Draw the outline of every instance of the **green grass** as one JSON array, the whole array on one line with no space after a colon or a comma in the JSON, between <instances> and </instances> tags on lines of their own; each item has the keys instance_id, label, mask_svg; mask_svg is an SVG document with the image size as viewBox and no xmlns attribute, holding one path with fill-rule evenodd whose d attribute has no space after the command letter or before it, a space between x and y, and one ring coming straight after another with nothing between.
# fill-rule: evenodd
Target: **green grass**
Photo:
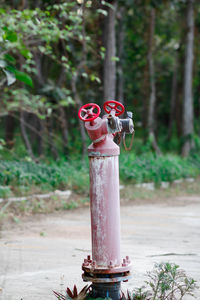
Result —
<instances>
[{"instance_id":1,"label":"green grass","mask_svg":"<svg viewBox=\"0 0 200 300\"><path fill-rule=\"evenodd\" d=\"M88 165L78 160L70 162L63 161L61 162L48 164L42 163L37 164L33 162L21 161L0 161L0 187L1 185L0 193L3 197L3 187L7 186L11 187L14 193L21 194L29 194L31 191L31 186L35 187L36 190L40 189L42 191L51 191L55 189L64 189L68 188L73 190L77 192L77 193L81 193L89 189L89 180Z\"/></svg>"},{"instance_id":2,"label":"green grass","mask_svg":"<svg viewBox=\"0 0 200 300\"><path fill-rule=\"evenodd\" d=\"M45 163L36 163L29 161L9 161L1 160L0 165L0 196L5 198L9 196L11 192L16 195L26 195L31 193L34 187L36 191L51 191L57 189L70 189L78 193L87 195L89 191L89 168L88 157L83 160L76 158L69 160L71 161L61 160L57 162ZM120 155L120 179L122 182L129 183L154 182L158 185L163 181L167 181L171 182L177 179L192 177L196 177L200 175L200 155L197 153L192 155L186 159L184 159L177 155L168 154L160 156L156 156L152 153L137 155L133 152L127 152Z\"/></svg>"},{"instance_id":3,"label":"green grass","mask_svg":"<svg viewBox=\"0 0 200 300\"><path fill-rule=\"evenodd\" d=\"M150 182L154 182L159 185L163 181L167 181L171 182L177 179L192 177L197 177L200 173L200 155L194 155L186 159L184 159L177 155L168 154L164 155L158 156L152 153L142 154L140 156L136 156L133 152L132 154L122 155L120 158L120 176L122 180L126 181L130 181L135 183Z\"/></svg>"},{"instance_id":4,"label":"green grass","mask_svg":"<svg viewBox=\"0 0 200 300\"><path fill-rule=\"evenodd\" d=\"M10 187L8 186L0 186L0 198L6 198L10 196L11 192Z\"/></svg>"}]
</instances>

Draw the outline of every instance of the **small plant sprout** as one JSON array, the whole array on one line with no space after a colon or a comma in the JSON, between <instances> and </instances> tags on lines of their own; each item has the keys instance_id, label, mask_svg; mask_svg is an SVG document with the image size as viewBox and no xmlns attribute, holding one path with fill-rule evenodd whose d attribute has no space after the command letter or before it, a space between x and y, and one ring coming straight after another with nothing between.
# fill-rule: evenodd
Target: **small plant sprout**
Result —
<instances>
[{"instance_id":1,"label":"small plant sprout","mask_svg":"<svg viewBox=\"0 0 200 300\"><path fill-rule=\"evenodd\" d=\"M68 289L67 287L66 292L66 296L60 293L53 291L54 295L56 296L58 300L72 300L70 299L81 300L86 299L87 296L90 288L91 287L87 285L83 287L83 288L78 294L78 291L76 286L75 284L72 292L69 287Z\"/></svg>"}]
</instances>

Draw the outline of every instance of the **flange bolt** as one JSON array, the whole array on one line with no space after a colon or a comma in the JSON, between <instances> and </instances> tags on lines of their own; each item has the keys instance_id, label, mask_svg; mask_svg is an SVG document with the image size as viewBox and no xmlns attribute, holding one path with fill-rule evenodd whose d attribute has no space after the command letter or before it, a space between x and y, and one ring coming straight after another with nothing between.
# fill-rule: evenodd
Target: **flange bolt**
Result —
<instances>
[{"instance_id":1,"label":"flange bolt","mask_svg":"<svg viewBox=\"0 0 200 300\"><path fill-rule=\"evenodd\" d=\"M96 265L96 261L93 260L92 263L92 267L94 267L94 269Z\"/></svg>"},{"instance_id":2,"label":"flange bolt","mask_svg":"<svg viewBox=\"0 0 200 300\"><path fill-rule=\"evenodd\" d=\"M83 266L88 266L89 264L87 259L84 259Z\"/></svg>"},{"instance_id":3,"label":"flange bolt","mask_svg":"<svg viewBox=\"0 0 200 300\"><path fill-rule=\"evenodd\" d=\"M90 264L92 262L91 257L89 254L87 257L87 260Z\"/></svg>"},{"instance_id":4,"label":"flange bolt","mask_svg":"<svg viewBox=\"0 0 200 300\"><path fill-rule=\"evenodd\" d=\"M126 259L123 259L122 267L123 265L123 267L127 266L127 262Z\"/></svg>"},{"instance_id":5,"label":"flange bolt","mask_svg":"<svg viewBox=\"0 0 200 300\"><path fill-rule=\"evenodd\" d=\"M110 268L113 268L113 264L111 260L108 267Z\"/></svg>"}]
</instances>

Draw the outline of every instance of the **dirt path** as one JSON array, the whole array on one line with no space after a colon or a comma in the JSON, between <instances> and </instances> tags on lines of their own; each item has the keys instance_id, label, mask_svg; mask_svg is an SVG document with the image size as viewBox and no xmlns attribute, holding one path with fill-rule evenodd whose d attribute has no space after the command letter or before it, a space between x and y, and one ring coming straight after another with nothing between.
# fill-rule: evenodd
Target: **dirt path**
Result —
<instances>
[{"instance_id":1,"label":"dirt path","mask_svg":"<svg viewBox=\"0 0 200 300\"><path fill-rule=\"evenodd\" d=\"M0 300L27 300L38 299L43 300L56 298L52 295L52 290L63 291L66 286L72 286L75 282L80 289L84 284L81 278L81 264L83 260L90 252L90 220L88 208L84 208L52 215L31 217L9 229L4 229L0 241ZM194 197L179 197L172 199L168 204L132 205L121 206L122 242L122 256L129 255L132 261L133 269L133 279L122 285L126 288L139 287L145 279L146 270L151 270L155 262L170 261L179 264L187 274L200 281L200 196ZM200 300L200 292L197 290L196 297Z\"/></svg>"}]
</instances>

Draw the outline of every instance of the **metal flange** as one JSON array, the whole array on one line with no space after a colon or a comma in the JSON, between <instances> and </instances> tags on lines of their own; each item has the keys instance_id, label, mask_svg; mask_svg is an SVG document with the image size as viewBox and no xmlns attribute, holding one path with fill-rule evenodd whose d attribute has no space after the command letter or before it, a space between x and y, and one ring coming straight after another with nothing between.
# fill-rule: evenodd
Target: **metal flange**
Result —
<instances>
[{"instance_id":1,"label":"metal flange","mask_svg":"<svg viewBox=\"0 0 200 300\"><path fill-rule=\"evenodd\" d=\"M123 263L119 266L113 266L112 262L110 262L109 266L105 267L96 265L96 262L89 257L88 255L87 259L84 259L84 263L82 265L82 269L84 272L82 275L83 280L86 281L90 281L94 283L112 283L116 282L127 281L132 277L130 272L131 268L131 266L130 261L128 255L124 260L123 258Z\"/></svg>"},{"instance_id":2,"label":"metal flange","mask_svg":"<svg viewBox=\"0 0 200 300\"><path fill-rule=\"evenodd\" d=\"M99 274L111 274L122 273L129 272L131 269L131 264L129 264L126 266L122 266L106 268L95 266L92 264L87 265L89 266L83 266L82 264L82 270L86 272L86 273Z\"/></svg>"},{"instance_id":3,"label":"metal flange","mask_svg":"<svg viewBox=\"0 0 200 300\"><path fill-rule=\"evenodd\" d=\"M82 275L83 281L89 281L93 283L112 283L124 281L124 282L129 280L132 277L130 272L125 272L127 273L118 273L114 275L117 275L113 277L111 274L106 277L99 277L96 273L94 277L94 274L88 273L83 273ZM104 274L105 276L107 275L105 274Z\"/></svg>"}]
</instances>

